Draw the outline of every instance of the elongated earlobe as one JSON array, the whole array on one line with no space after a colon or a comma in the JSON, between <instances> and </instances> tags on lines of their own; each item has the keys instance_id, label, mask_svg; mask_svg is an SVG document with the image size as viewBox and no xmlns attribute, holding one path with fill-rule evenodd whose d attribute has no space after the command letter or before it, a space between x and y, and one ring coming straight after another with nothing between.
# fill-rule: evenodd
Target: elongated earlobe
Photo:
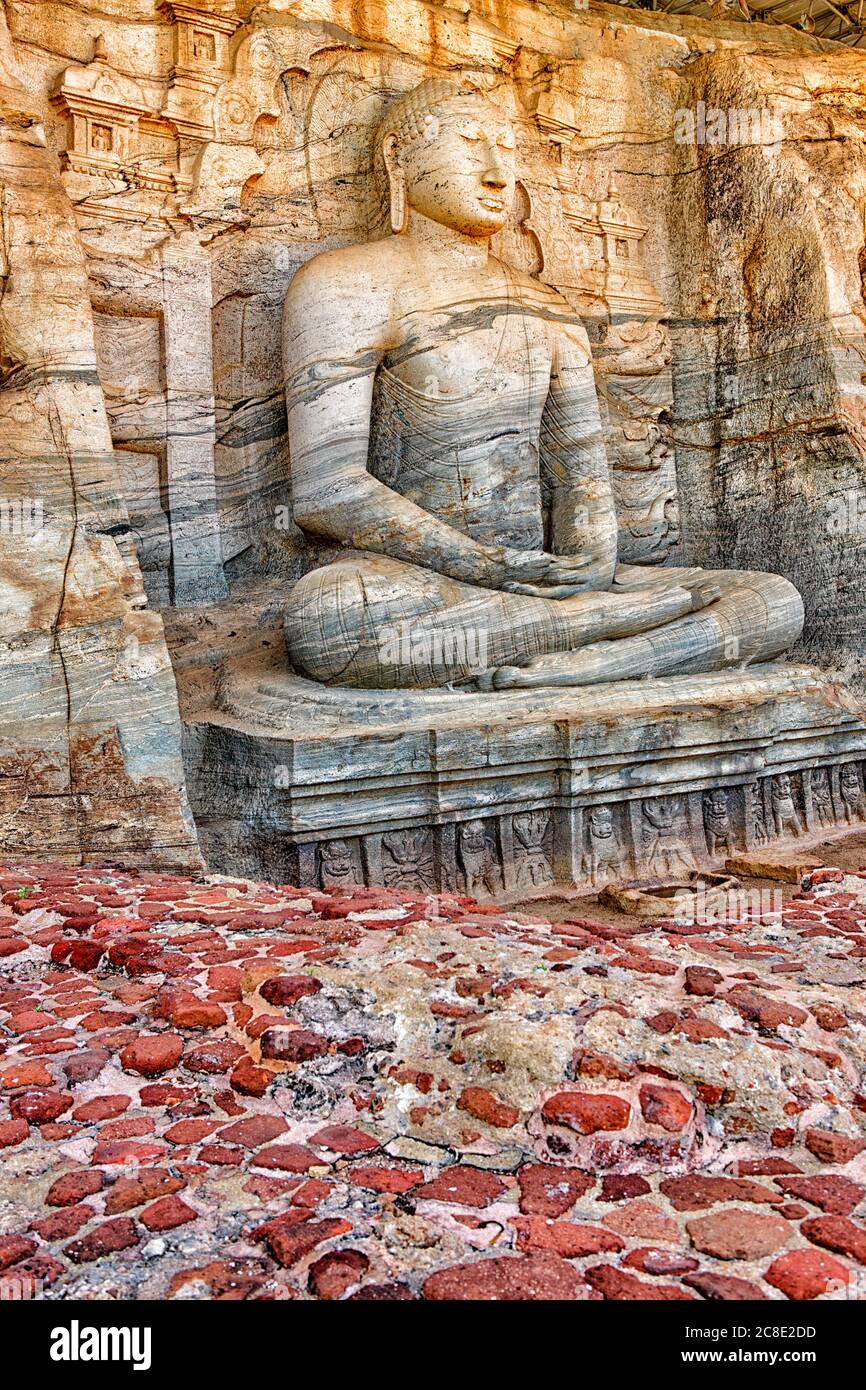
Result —
<instances>
[{"instance_id":1,"label":"elongated earlobe","mask_svg":"<svg viewBox=\"0 0 866 1390\"><path fill-rule=\"evenodd\" d=\"M405 189L402 179L396 179L391 182L390 215L392 233L399 234L404 232L407 226Z\"/></svg>"},{"instance_id":2,"label":"elongated earlobe","mask_svg":"<svg viewBox=\"0 0 866 1390\"><path fill-rule=\"evenodd\" d=\"M408 226L405 179L396 154L397 143L396 136L390 135L385 141L383 147L383 156L388 176L390 192L390 220L392 232L396 235L403 233Z\"/></svg>"}]
</instances>

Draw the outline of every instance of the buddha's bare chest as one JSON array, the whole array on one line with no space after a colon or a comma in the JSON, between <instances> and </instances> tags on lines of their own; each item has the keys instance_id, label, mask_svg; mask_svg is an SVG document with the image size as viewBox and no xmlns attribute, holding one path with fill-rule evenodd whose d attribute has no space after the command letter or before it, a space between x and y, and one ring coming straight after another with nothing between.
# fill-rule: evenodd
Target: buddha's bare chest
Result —
<instances>
[{"instance_id":1,"label":"buddha's bare chest","mask_svg":"<svg viewBox=\"0 0 866 1390\"><path fill-rule=\"evenodd\" d=\"M528 404L540 395L546 398L551 368L550 349L546 327L537 315L515 301L499 299L466 300L404 315L399 326L398 342L385 358L384 367L406 387L427 397L458 399L473 398L474 408L483 410L484 395L497 396L504 392L523 396Z\"/></svg>"}]
</instances>

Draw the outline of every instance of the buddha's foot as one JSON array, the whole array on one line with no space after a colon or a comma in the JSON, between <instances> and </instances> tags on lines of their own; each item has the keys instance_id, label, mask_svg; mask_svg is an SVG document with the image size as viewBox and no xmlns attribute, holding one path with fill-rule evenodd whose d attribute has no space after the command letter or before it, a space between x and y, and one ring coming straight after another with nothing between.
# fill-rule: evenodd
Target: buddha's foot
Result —
<instances>
[{"instance_id":1,"label":"buddha's foot","mask_svg":"<svg viewBox=\"0 0 866 1390\"><path fill-rule=\"evenodd\" d=\"M508 665L483 673L475 687L480 690L528 689L561 686L581 686L616 680L642 678L653 674L651 645L643 638L599 643L571 652L540 656L522 666ZM620 651L628 642L628 649Z\"/></svg>"}]
</instances>

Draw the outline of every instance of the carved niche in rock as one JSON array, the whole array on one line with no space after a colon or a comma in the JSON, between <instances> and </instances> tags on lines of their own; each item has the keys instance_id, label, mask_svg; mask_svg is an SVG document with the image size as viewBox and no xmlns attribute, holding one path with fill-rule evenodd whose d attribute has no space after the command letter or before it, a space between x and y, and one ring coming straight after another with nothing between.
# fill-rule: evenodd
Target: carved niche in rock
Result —
<instances>
[{"instance_id":1,"label":"carved niche in rock","mask_svg":"<svg viewBox=\"0 0 866 1390\"><path fill-rule=\"evenodd\" d=\"M209 137L213 133L212 98L231 73L230 39L242 22L236 17L216 13L208 6L179 3L169 0L159 8L172 27L173 59L169 87L163 107L163 113L183 136Z\"/></svg>"}]
</instances>

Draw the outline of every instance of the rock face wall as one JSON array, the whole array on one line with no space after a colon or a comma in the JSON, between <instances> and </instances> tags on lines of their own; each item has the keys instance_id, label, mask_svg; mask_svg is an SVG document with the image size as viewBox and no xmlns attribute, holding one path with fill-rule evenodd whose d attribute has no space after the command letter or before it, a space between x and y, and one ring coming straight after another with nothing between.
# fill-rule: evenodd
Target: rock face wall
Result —
<instances>
[{"instance_id":1,"label":"rock face wall","mask_svg":"<svg viewBox=\"0 0 866 1390\"><path fill-rule=\"evenodd\" d=\"M678 483L688 552L700 563L760 564L793 578L806 599L807 621L802 649L811 659L861 673L863 660L864 434L864 199L866 175L862 150L866 74L857 53L786 52L768 51L697 53L685 74L684 106L729 112L761 111L775 125L779 140L751 145L677 145L674 175L680 196L671 203L670 232L679 308L673 357Z\"/></svg>"},{"instance_id":2,"label":"rock face wall","mask_svg":"<svg viewBox=\"0 0 866 1390\"><path fill-rule=\"evenodd\" d=\"M96 365L85 261L71 208L57 176L56 162L45 149L38 106L16 79L5 19L0 24L0 188L2 192L2 276L0 283L0 418L2 422L2 544L0 548L0 655L3 703L0 707L0 853L85 862L117 855L129 860L193 866L199 861L194 828L188 811L179 752L179 722L174 681L159 615L146 609Z\"/></svg>"},{"instance_id":3,"label":"rock face wall","mask_svg":"<svg viewBox=\"0 0 866 1390\"><path fill-rule=\"evenodd\" d=\"M864 449L862 360L866 352L863 117L866 65L857 53L780 28L669 18L643 11L474 0L471 7L408 0L357 7L335 0L176 4L150 0L6 1L2 33L5 97L3 318L4 506L16 522L0 536L4 605L4 852L189 859L196 852L182 788L175 686L157 608L167 621L183 711L207 701L211 673L243 644L270 642L287 583L321 560L291 521L280 344L281 308L292 273L318 251L380 234L383 218L371 176L371 137L389 101L432 72L465 73L508 109L517 126L520 175L512 218L496 249L505 260L556 287L584 317L593 344L618 506L622 560L772 569L795 581L807 604L802 653L856 676L862 662ZM49 514L39 548L20 532L29 500Z\"/></svg>"}]
</instances>

